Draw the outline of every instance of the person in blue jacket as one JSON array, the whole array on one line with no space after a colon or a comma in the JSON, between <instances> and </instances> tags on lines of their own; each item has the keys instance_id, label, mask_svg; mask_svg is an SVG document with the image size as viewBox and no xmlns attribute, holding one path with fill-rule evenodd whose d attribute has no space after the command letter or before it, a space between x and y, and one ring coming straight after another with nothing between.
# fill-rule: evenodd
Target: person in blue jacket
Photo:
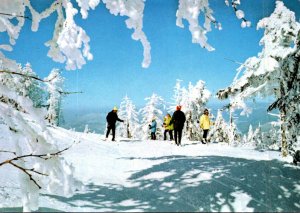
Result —
<instances>
[{"instance_id":1,"label":"person in blue jacket","mask_svg":"<svg viewBox=\"0 0 300 213\"><path fill-rule=\"evenodd\" d=\"M149 123L149 128L151 131L151 140L156 140L156 135L157 123L155 118L153 118L152 121L151 126Z\"/></svg>"}]
</instances>

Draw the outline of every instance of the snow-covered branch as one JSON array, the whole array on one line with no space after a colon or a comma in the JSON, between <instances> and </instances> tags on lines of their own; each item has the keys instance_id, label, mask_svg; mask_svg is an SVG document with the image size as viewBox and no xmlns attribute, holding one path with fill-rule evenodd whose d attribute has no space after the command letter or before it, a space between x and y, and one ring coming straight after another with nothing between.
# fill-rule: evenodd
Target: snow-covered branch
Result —
<instances>
[{"instance_id":1,"label":"snow-covered branch","mask_svg":"<svg viewBox=\"0 0 300 213\"><path fill-rule=\"evenodd\" d=\"M237 17L237 18L242 20L241 26L242 28L249 27L251 26L251 22L245 19L245 15L243 11L239 9L238 8L239 4L240 6L240 0L232 0L231 3L232 8L233 8L235 13ZM228 3L228 0L227 1Z\"/></svg>"},{"instance_id":2,"label":"snow-covered branch","mask_svg":"<svg viewBox=\"0 0 300 213\"><path fill-rule=\"evenodd\" d=\"M264 18L258 22L257 29L264 28L264 35L259 42L263 47L262 51L256 56L248 58L238 69L238 73L229 87L218 91L217 96L221 99L225 99L231 97L237 104L237 106L246 106L243 100L258 96L264 97L273 96L276 100L268 109L269 111L276 108L280 109L281 123L282 149L283 156L287 156L287 151L294 151L297 143L300 148L300 142L297 136L299 133L299 120L300 116L299 107L299 86L300 38L300 23L296 21L295 13L286 8L282 1L276 1L276 7L273 13L268 17ZM242 77L237 76L243 71Z\"/></svg>"},{"instance_id":3,"label":"snow-covered branch","mask_svg":"<svg viewBox=\"0 0 300 213\"><path fill-rule=\"evenodd\" d=\"M5 70L0 70L0 73L6 73L15 75L19 75L27 78L31 78L42 82L50 82L58 76L53 76L52 78L45 80L39 78L35 76L26 75L26 74L18 72L11 71Z\"/></svg>"},{"instance_id":4,"label":"snow-covered branch","mask_svg":"<svg viewBox=\"0 0 300 213\"><path fill-rule=\"evenodd\" d=\"M0 44L0 50L12 50L12 44L14 46L25 23L25 19L31 20L31 27L32 31L37 31L42 20L50 17L53 13L57 14L52 38L44 44L49 47L48 56L57 62L66 64L66 69L71 70L80 69L86 62L86 60L92 60L93 56L90 51L89 43L90 39L85 30L76 24L75 17L78 13L78 9L71 0L52 0L52 4L47 8L40 12L35 9L30 0L2 0L0 7L0 26L1 32L6 32L9 37L9 44ZM202 47L210 51L215 50L207 41L208 39L206 34L212 30L211 25L220 30L222 29L221 23L217 21L213 15L213 11L209 4L210 0L179 0L178 7L176 14L176 25L183 28L183 19L188 21L193 43L197 43ZM143 20L145 4L145 0L102 0L103 4L105 4L110 13L114 15L127 16L126 25L128 29L133 29L132 39L140 41L143 47L143 56L142 68L148 68L151 62L151 46L143 29ZM88 11L95 8L100 4L100 0L76 0L83 20L88 17ZM250 26L251 23L245 19L243 11L237 8L240 4L240 0L231 0L231 5L235 12L238 19L242 19L242 27ZM203 27L198 23L203 17ZM28 8L29 16L25 13ZM224 2L229 6L228 0Z\"/></svg>"},{"instance_id":5,"label":"snow-covered branch","mask_svg":"<svg viewBox=\"0 0 300 213\"><path fill-rule=\"evenodd\" d=\"M55 156L57 156L64 152L65 151L71 148L73 144L72 145L62 150L58 151L54 153L40 154L33 154L33 153L25 155L17 156L13 158L6 160L0 163L0 167L6 164L9 164L20 170L29 176L30 180L33 181L36 186L40 189L42 188L33 177L33 176L30 172L45 176L48 176L48 174L45 174L34 169L35 168L28 169L21 166L13 162L15 161L24 160L22 159L29 158L40 158L44 160L47 160ZM16 155L16 152L6 151L0 150L0 152L4 152L11 153Z\"/></svg>"},{"instance_id":6,"label":"snow-covered branch","mask_svg":"<svg viewBox=\"0 0 300 213\"><path fill-rule=\"evenodd\" d=\"M16 14L12 14L0 12L0 15L8 16L15 17L23 18L27 19L32 20L29 16L18 15Z\"/></svg>"}]
</instances>

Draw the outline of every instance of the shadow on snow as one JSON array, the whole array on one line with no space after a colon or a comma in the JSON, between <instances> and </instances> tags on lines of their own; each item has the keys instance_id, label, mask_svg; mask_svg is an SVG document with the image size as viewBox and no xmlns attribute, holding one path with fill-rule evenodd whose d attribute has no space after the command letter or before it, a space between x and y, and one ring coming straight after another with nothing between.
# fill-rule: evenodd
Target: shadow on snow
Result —
<instances>
[{"instance_id":1,"label":"shadow on snow","mask_svg":"<svg viewBox=\"0 0 300 213\"><path fill-rule=\"evenodd\" d=\"M139 171L132 174L128 181L135 185L132 187L125 187L121 185L109 184L101 186L92 184L88 185L85 192L79 192L71 198L67 198L50 195L45 195L70 205L76 207L81 203L80 207L92 208L99 212L102 209L108 209L112 211L124 211L128 210L149 211L238 211L245 210L258 212L289 211L300 211L300 169L293 166L287 166L282 162L276 160L268 161L247 160L247 159L213 156L197 157L175 156L167 156L156 158L139 158L139 159L155 160L165 160L165 162L152 166L151 168ZM165 177L160 178L154 176L165 173ZM138 158L126 158L128 160L133 160ZM235 206L243 206L248 208L237 207Z\"/></svg>"}]
</instances>

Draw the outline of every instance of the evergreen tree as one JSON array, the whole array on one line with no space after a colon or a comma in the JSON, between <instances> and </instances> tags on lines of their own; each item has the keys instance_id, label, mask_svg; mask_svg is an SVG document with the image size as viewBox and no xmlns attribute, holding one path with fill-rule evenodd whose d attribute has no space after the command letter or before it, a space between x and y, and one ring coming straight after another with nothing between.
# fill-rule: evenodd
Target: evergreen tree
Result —
<instances>
[{"instance_id":1,"label":"evergreen tree","mask_svg":"<svg viewBox=\"0 0 300 213\"><path fill-rule=\"evenodd\" d=\"M122 137L129 138L139 138L139 132L140 128L138 116L138 113L135 106L129 97L126 95L121 102L118 114L124 121L124 123L121 123L117 128L117 134Z\"/></svg>"},{"instance_id":2,"label":"evergreen tree","mask_svg":"<svg viewBox=\"0 0 300 213\"><path fill-rule=\"evenodd\" d=\"M62 118L61 106L62 98L62 90L64 79L61 75L59 70L57 69L53 69L47 78L47 79L52 80L46 83L47 87L47 90L49 94L48 100L47 102L48 106L46 120L51 124L56 126L59 125Z\"/></svg>"},{"instance_id":3,"label":"evergreen tree","mask_svg":"<svg viewBox=\"0 0 300 213\"><path fill-rule=\"evenodd\" d=\"M210 97L211 93L207 90L205 86L205 82L201 80L199 80L194 87L194 85L190 82L187 90L183 89L182 110L185 114L186 115L185 134L186 134L188 139L191 140L200 140L201 136L199 129L199 125L198 122L206 106L206 104Z\"/></svg>"},{"instance_id":4,"label":"evergreen tree","mask_svg":"<svg viewBox=\"0 0 300 213\"><path fill-rule=\"evenodd\" d=\"M266 97L271 95L275 97L276 101L269 107L269 111L276 108L280 109L281 123L282 155L286 156L290 150L291 154L300 144L299 132L300 126L299 122L300 112L299 106L300 102L299 95L300 79L299 75L300 47L300 24L296 21L295 14L284 6L283 1L277 1L275 10L270 16L259 21L257 27L265 29L264 34L260 42L264 47L257 57L250 57L238 70L239 72L235 78L231 86L218 92L218 97L222 99L232 96L236 102L241 102L247 98L251 98L258 96ZM244 70L242 77L238 78L239 73Z\"/></svg>"},{"instance_id":5,"label":"evergreen tree","mask_svg":"<svg viewBox=\"0 0 300 213\"><path fill-rule=\"evenodd\" d=\"M142 138L144 139L148 139L150 138L150 134L149 125L150 124L152 123L152 119L155 118L157 123L157 127L156 136L157 139L162 139L163 134L162 130L163 118L163 114L162 110L164 107L164 103L163 98L159 96L156 94L152 94L152 96L150 97L144 98L147 102L145 106L140 111L142 117L141 126Z\"/></svg>"},{"instance_id":6,"label":"evergreen tree","mask_svg":"<svg viewBox=\"0 0 300 213\"><path fill-rule=\"evenodd\" d=\"M184 95L184 91L185 93L184 88L181 87L181 84L182 80L177 79L174 87L173 92L174 92L172 97L171 100L172 101L170 107L168 107L168 112L172 115L173 111L174 112L176 108L176 106L184 104L183 103L183 97L185 94Z\"/></svg>"},{"instance_id":7,"label":"evergreen tree","mask_svg":"<svg viewBox=\"0 0 300 213\"><path fill-rule=\"evenodd\" d=\"M30 64L28 62L22 69L22 73L27 76L32 76L27 78L22 78L22 80L20 83L24 85L23 97L24 96L29 97L33 102L34 107L38 107L39 108L44 106L45 104L45 99L46 93L42 87L40 82L30 77L38 77L32 69Z\"/></svg>"},{"instance_id":8,"label":"evergreen tree","mask_svg":"<svg viewBox=\"0 0 300 213\"><path fill-rule=\"evenodd\" d=\"M241 140L241 137L239 133L236 125L235 122L233 122L229 124L228 133L229 139L229 143L233 145L237 145Z\"/></svg>"},{"instance_id":9,"label":"evergreen tree","mask_svg":"<svg viewBox=\"0 0 300 213\"><path fill-rule=\"evenodd\" d=\"M32 176L28 177L28 175L23 172L20 173L19 180L14 180L20 183L21 192L23 207L24 211L38 210L38 197L41 188L48 193L57 193L68 196L74 192L76 186L72 174L72 167L65 162L60 156L56 155L50 156L51 153L57 153L59 150L56 145L44 119L47 111L43 108L36 108L33 101L36 96L31 96L31 91L32 85L37 85L30 81L27 74L22 72L22 68L14 61L3 58L0 52L1 70L8 71L0 74L0 122L8 128L3 128L5 134L10 136L6 139L11 144L11 147L17 147L14 151L16 156L21 156L30 154L34 156L26 158L26 160L19 160L17 165L21 168L26 168L28 172L31 167L30 172ZM35 155L48 154L47 161L41 157L34 157ZM34 74L27 65L27 69L33 76ZM71 173L64 173L65 169ZM40 175L42 174L50 174L48 175Z\"/></svg>"},{"instance_id":10,"label":"evergreen tree","mask_svg":"<svg viewBox=\"0 0 300 213\"><path fill-rule=\"evenodd\" d=\"M224 119L222 115L222 111L220 110L218 110L217 116L214 124L209 134L210 141L222 142L226 142L229 143L229 126Z\"/></svg>"}]
</instances>

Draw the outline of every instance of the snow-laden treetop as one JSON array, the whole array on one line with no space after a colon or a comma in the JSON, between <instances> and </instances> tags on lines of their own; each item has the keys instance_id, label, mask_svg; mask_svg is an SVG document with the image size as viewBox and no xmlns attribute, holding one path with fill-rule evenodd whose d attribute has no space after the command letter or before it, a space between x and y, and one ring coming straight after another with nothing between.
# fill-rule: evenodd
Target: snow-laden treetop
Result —
<instances>
[{"instance_id":1,"label":"snow-laden treetop","mask_svg":"<svg viewBox=\"0 0 300 213\"><path fill-rule=\"evenodd\" d=\"M91 54L89 44L90 38L82 28L75 23L74 18L78 13L77 4L83 19L88 18L88 11L97 7L101 0L76 0L77 6L73 0L52 0L52 4L42 12L38 12L31 3L30 0L1 0L0 9L0 32L8 33L9 39L9 44L4 44L0 42L0 50L11 51L12 47L15 43L26 20L32 21L32 31L37 31L39 27L40 22L54 13L58 13L52 38L44 44L49 48L48 54L54 61L66 64L66 69L71 70L80 69L86 62L86 60L93 60L93 55ZM202 47L210 51L215 49L208 44L206 35L211 29L211 24L221 30L221 24L217 21L213 15L213 11L209 5L209 0L179 0L176 16L176 25L183 28L183 19L187 20L192 37L192 42L197 43ZM139 40L142 44L144 49L142 67L147 68L151 64L150 44L143 30L143 20L145 0L102 0L108 10L114 15L127 16L126 24L127 28L134 30L132 36L133 40ZM227 6L231 5L235 12L238 19L242 20L242 27L250 26L252 24L244 18L244 12L236 8L240 5L240 0L228 0L224 0ZM204 19L204 23L201 27L198 21L200 17ZM30 15L27 17L26 9L30 10Z\"/></svg>"}]
</instances>

